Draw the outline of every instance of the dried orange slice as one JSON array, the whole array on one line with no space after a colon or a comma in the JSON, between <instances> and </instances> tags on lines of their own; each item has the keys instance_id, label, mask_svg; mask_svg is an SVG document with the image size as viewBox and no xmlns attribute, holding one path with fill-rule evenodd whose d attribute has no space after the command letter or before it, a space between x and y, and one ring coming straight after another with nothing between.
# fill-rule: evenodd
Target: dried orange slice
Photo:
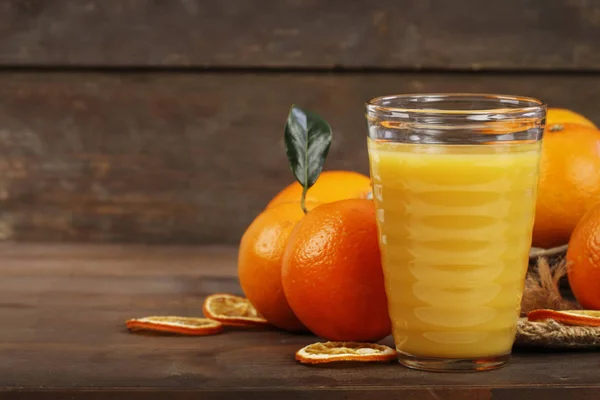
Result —
<instances>
[{"instance_id":1,"label":"dried orange slice","mask_svg":"<svg viewBox=\"0 0 600 400\"><path fill-rule=\"evenodd\" d=\"M223 330L223 326L220 322L206 318L193 318L173 316L152 316L138 319L130 319L126 321L126 326L128 330L133 332L140 331L146 331L168 333L183 335L210 335L219 333Z\"/></svg>"},{"instance_id":2,"label":"dried orange slice","mask_svg":"<svg viewBox=\"0 0 600 400\"><path fill-rule=\"evenodd\" d=\"M569 310L559 311L548 309L539 309L528 312L527 317L528 321L543 321L548 319L552 319L558 322L569 325L588 326L593 326L600 327L600 311L590 310Z\"/></svg>"},{"instance_id":3,"label":"dried orange slice","mask_svg":"<svg viewBox=\"0 0 600 400\"><path fill-rule=\"evenodd\" d=\"M225 325L234 326L261 326L269 324L257 311L248 299L230 294L225 294L219 293L208 296L205 300L203 306L203 310L205 317L218 321Z\"/></svg>"},{"instance_id":4,"label":"dried orange slice","mask_svg":"<svg viewBox=\"0 0 600 400\"><path fill-rule=\"evenodd\" d=\"M307 346L297 351L295 358L302 363L309 364L316 364L343 361L376 362L381 361L388 361L396 359L396 351L387 346L371 343L349 342L318 342Z\"/></svg>"}]
</instances>

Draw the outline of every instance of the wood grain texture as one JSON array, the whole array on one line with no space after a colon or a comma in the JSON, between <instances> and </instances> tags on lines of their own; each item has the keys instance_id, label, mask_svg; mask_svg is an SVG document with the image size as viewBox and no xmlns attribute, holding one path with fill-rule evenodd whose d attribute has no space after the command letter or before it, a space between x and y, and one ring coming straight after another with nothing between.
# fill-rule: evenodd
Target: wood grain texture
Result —
<instances>
[{"instance_id":1,"label":"wood grain texture","mask_svg":"<svg viewBox=\"0 0 600 400\"><path fill-rule=\"evenodd\" d=\"M123 326L127 318L161 314L199 316L204 296L217 291L241 293L235 277L235 249L223 247L168 247L105 245L75 245L9 244L0 244L0 399L50 399L69 398L98 400L117 396L132 399L187 399L200 397L204 399L254 398L275 399L291 396L302 399L364 399L379 398L402 399L538 399L589 398L600 389L597 373L600 362L595 352L517 352L507 367L496 371L474 374L436 374L409 370L396 364L352 364L316 367L303 366L294 361L293 354L299 348L318 339L310 335L294 335L274 330L229 330L219 335L198 338L141 335L128 333ZM391 338L382 341L391 345Z\"/></svg>"},{"instance_id":2,"label":"wood grain texture","mask_svg":"<svg viewBox=\"0 0 600 400\"><path fill-rule=\"evenodd\" d=\"M333 142L325 168L355 170L368 174L363 102L377 95L400 92L462 91L513 93L540 97L552 105L572 108L600 123L600 79L599 75L461 74L184 74L0 73L0 239L9 240L174 243L237 243L246 227L276 193L293 180L283 148L283 129L290 104L295 103L321 113L333 126Z\"/></svg>"},{"instance_id":3,"label":"wood grain texture","mask_svg":"<svg viewBox=\"0 0 600 400\"><path fill-rule=\"evenodd\" d=\"M531 70L572 69L599 70L600 63L600 4L594 1L578 0L507 0L494 2L473 0L388 0L372 1L264 0L258 9L254 0L185 0L177 1L131 0L115 2L99 0L7 0L0 3L0 65L56 66L121 66L231 67L386 68L417 69L421 68L474 70L487 69Z\"/></svg>"}]
</instances>

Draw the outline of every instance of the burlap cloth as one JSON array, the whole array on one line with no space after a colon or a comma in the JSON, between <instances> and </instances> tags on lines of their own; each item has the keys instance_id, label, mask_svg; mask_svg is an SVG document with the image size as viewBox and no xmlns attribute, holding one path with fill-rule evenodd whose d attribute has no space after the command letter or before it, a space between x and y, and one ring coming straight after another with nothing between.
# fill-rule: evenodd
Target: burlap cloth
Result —
<instances>
[{"instance_id":1,"label":"burlap cloth","mask_svg":"<svg viewBox=\"0 0 600 400\"><path fill-rule=\"evenodd\" d=\"M577 302L564 299L560 290L560 280L567 275L567 266L564 256L567 246L563 246L548 250L538 249L532 249L530 256L532 264L528 273L522 303L522 315L526 315L530 311L537 309L572 310L582 308ZM551 319L545 321L535 322L528 321L526 317L521 317L518 322L515 345L522 347L533 347L555 349L600 349L600 327L575 326L563 324ZM548 257L554 257L553 262L548 261Z\"/></svg>"},{"instance_id":2,"label":"burlap cloth","mask_svg":"<svg viewBox=\"0 0 600 400\"><path fill-rule=\"evenodd\" d=\"M520 318L518 322L515 342L515 346L530 347L557 348L572 349L589 349L596 348L600 349L600 327L589 327L565 325L553 320L549 320L542 322L531 322L524 318Z\"/></svg>"}]
</instances>

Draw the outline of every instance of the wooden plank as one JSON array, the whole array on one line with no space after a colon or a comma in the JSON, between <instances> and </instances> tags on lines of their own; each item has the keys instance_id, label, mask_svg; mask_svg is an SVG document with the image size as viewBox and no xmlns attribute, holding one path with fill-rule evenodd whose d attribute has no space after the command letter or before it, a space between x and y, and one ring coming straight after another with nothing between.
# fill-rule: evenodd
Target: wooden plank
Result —
<instances>
[{"instance_id":1,"label":"wooden plank","mask_svg":"<svg viewBox=\"0 0 600 400\"><path fill-rule=\"evenodd\" d=\"M225 388L221 390L205 390L196 388L183 390L153 391L127 390L111 389L105 390L89 389L82 391L70 391L62 390L50 392L46 391L36 392L21 390L17 392L0 392L0 400L56 400L60 399L93 400L116 399L147 400L186 400L197 398L216 400L246 399L251 400L279 400L283 398L291 398L301 400L329 400L334 399L357 400L370 399L378 395L385 395L385 399L396 400L430 400L434 399L455 400L490 400L489 392L483 389L473 388L459 390L445 389L435 390L431 389L423 390L416 390L399 388L395 391L383 390L376 388L371 388L367 390L351 389L337 389L323 388L316 392L299 390L292 388L278 388L266 390L253 390L234 388ZM558 397L548 397L544 400L563 399ZM582 390L568 392L580 395ZM593 397L580 397L584 400L593 399ZM587 393L592 393L592 389Z\"/></svg>"},{"instance_id":2,"label":"wooden plank","mask_svg":"<svg viewBox=\"0 0 600 400\"><path fill-rule=\"evenodd\" d=\"M331 1L264 0L260 5L250 0L196 0L174 1L132 0L116 2L97 0L56 0L50 1L11 0L0 3L0 65L56 66L105 66L248 67L368 68L437 69L513 69L528 70L579 69L598 70L600 66L600 3L583 0L507 0L494 2L473 0L446 1L379 0Z\"/></svg>"},{"instance_id":3,"label":"wooden plank","mask_svg":"<svg viewBox=\"0 0 600 400\"><path fill-rule=\"evenodd\" d=\"M164 313L193 316L199 315L203 299L208 293L236 288L234 248L15 244L0 244L0 317L0 399L38 400L68 398L98 400L109 398L187 399L200 397L204 399L253 398L275 399L290 396L301 399L366 398L415 399L456 399L479 400L513 398L554 400L566 397L590 398L600 387L597 377L599 362L595 352L557 352L517 351L508 366L500 370L474 374L437 374L409 370L396 364L327 366L309 367L298 364L293 357L295 350L318 339L310 335L295 335L275 330L230 330L220 335L196 338L137 335L127 333L122 322L130 317ZM214 278L217 270L228 271L214 287L205 287L200 283ZM145 275L148 265L140 260L151 259L163 269L152 266L150 274ZM139 299L155 299L154 304L140 304ZM38 277L38 271L47 271L43 279ZM391 345L391 337L382 342Z\"/></svg>"},{"instance_id":4,"label":"wooden plank","mask_svg":"<svg viewBox=\"0 0 600 400\"><path fill-rule=\"evenodd\" d=\"M497 389L499 390L492 390L492 399L497 400L528 400L536 398L557 399L557 400L574 398L582 400L592 400L597 398L597 389L592 387L586 388L572 388L562 387L539 388L525 388L517 392L509 390Z\"/></svg>"},{"instance_id":5,"label":"wooden plank","mask_svg":"<svg viewBox=\"0 0 600 400\"><path fill-rule=\"evenodd\" d=\"M290 104L295 103L319 112L333 124L334 138L325 169L349 169L368 174L363 103L373 96L398 92L462 91L512 93L540 97L552 105L572 108L600 123L600 80L598 75L470 74L201 74L33 74L3 73L0 78L0 238L6 240L34 240L110 242L187 243L237 243L246 227L276 193L292 181L283 146L283 128Z\"/></svg>"}]
</instances>

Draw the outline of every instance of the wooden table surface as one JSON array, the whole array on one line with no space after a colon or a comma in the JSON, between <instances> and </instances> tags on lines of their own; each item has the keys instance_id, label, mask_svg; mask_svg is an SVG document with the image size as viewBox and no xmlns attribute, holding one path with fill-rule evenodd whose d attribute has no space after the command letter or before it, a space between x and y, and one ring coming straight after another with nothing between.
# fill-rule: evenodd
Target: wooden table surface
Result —
<instances>
[{"instance_id":1,"label":"wooden table surface","mask_svg":"<svg viewBox=\"0 0 600 400\"><path fill-rule=\"evenodd\" d=\"M309 367L295 362L293 355L297 349L316 340L314 336L289 334L273 330L238 330L207 337L169 337L132 334L125 331L124 322L127 318L166 314L200 316L203 297L214 292L241 293L236 279L235 249L214 247L149 247L145 246L17 244L0 244L0 399L102 399L106 398L149 399L214 399L237 398L266 399L296 398L307 399L507 399L596 399L600 394L600 352L516 352L509 366L496 371L468 374L441 374L409 370L396 363Z\"/></svg>"}]
</instances>

